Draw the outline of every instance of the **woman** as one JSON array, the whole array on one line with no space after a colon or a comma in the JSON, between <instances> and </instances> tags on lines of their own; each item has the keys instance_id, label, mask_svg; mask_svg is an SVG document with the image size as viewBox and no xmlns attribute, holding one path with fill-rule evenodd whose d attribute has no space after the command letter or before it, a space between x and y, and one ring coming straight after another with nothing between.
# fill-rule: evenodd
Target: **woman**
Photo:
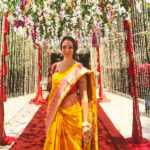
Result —
<instances>
[{"instance_id":1,"label":"woman","mask_svg":"<svg viewBox=\"0 0 150 150\"><path fill-rule=\"evenodd\" d=\"M96 97L95 82L94 73L84 67L73 59L77 49L75 40L71 36L67 36L62 39L60 46L61 51L64 58L62 61L57 63L52 66L52 68L55 68L54 73L52 79L52 87L51 92L49 96L46 121L46 127L47 135L44 146L43 150L98 150L98 142L97 119L97 110Z\"/></svg>"}]
</instances>

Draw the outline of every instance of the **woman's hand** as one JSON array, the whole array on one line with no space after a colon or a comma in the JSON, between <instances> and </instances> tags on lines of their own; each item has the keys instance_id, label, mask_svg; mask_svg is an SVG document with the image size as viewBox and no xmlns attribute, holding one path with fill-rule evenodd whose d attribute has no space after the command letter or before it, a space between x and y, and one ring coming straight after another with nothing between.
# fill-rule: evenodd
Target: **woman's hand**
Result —
<instances>
[{"instance_id":1,"label":"woman's hand","mask_svg":"<svg viewBox=\"0 0 150 150\"><path fill-rule=\"evenodd\" d=\"M92 128L88 126L84 126L86 127L83 127L83 135L84 143L89 144L92 138Z\"/></svg>"}]
</instances>

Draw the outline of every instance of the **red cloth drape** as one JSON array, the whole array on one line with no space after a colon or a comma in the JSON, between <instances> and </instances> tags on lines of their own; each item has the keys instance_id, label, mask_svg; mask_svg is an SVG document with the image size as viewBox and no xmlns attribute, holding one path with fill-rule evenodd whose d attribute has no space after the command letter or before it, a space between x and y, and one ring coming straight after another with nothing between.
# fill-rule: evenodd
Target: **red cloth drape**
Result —
<instances>
[{"instance_id":1,"label":"red cloth drape","mask_svg":"<svg viewBox=\"0 0 150 150\"><path fill-rule=\"evenodd\" d=\"M40 84L41 79L42 81L42 76L40 72L38 74L38 81Z\"/></svg>"},{"instance_id":2,"label":"red cloth drape","mask_svg":"<svg viewBox=\"0 0 150 150\"><path fill-rule=\"evenodd\" d=\"M41 59L42 59L40 51L41 51L41 47L38 45L34 47L38 49L38 67L37 65L38 71L38 75L37 82L38 80L37 89L36 97L35 98L30 100L30 103L35 103L33 104L39 105L44 102L45 102L45 98L44 100L42 92L42 88L40 84L40 83L42 79L41 70Z\"/></svg>"},{"instance_id":3,"label":"red cloth drape","mask_svg":"<svg viewBox=\"0 0 150 150\"><path fill-rule=\"evenodd\" d=\"M7 97L6 96L6 92L4 78L6 76L7 72L7 68L6 64L5 57L7 54L7 45L6 36L8 33L8 25L7 21L8 13L6 13L4 23L4 34L3 32L4 38L4 42L2 46L1 61L0 79L0 145L3 145L4 144L4 140L6 137L4 129L4 107L3 102L6 102Z\"/></svg>"},{"instance_id":4,"label":"red cloth drape","mask_svg":"<svg viewBox=\"0 0 150 150\"><path fill-rule=\"evenodd\" d=\"M6 14L5 13L5 17L4 30L4 34L7 35L8 33L8 19L7 21L8 15L8 10Z\"/></svg>"},{"instance_id":5,"label":"red cloth drape","mask_svg":"<svg viewBox=\"0 0 150 150\"><path fill-rule=\"evenodd\" d=\"M5 55L9 55L8 49L7 45L6 34L4 34L4 46L3 44L4 47L2 53L2 55L7 56Z\"/></svg>"},{"instance_id":6,"label":"red cloth drape","mask_svg":"<svg viewBox=\"0 0 150 150\"><path fill-rule=\"evenodd\" d=\"M135 50L134 44L133 46L132 44L132 40L130 26L131 26L127 20L125 20L124 23L124 28L127 32L126 50L127 53L128 51L129 57L129 67L128 74L131 80L131 95L133 99L133 119L132 134L132 138L127 138L127 140L131 149L141 150L141 149L145 150L149 150L150 148L150 142L147 140L143 138L142 133L142 128L140 118L139 107L137 99L138 97L138 89L136 83L136 75L137 71L136 62L135 62L133 53Z\"/></svg>"},{"instance_id":7,"label":"red cloth drape","mask_svg":"<svg viewBox=\"0 0 150 150\"><path fill-rule=\"evenodd\" d=\"M98 45L96 49L98 54L97 57L97 61L98 63L97 68L97 72L99 72L98 85L99 83L99 98L96 100L99 102L107 102L111 101L107 98L106 97L104 93L103 94L102 82L101 71L100 58L99 47Z\"/></svg>"},{"instance_id":8,"label":"red cloth drape","mask_svg":"<svg viewBox=\"0 0 150 150\"><path fill-rule=\"evenodd\" d=\"M4 24L4 34L3 32L4 38L4 42L2 46L1 61L0 79L0 145L9 145L14 141L17 139L13 137L6 136L4 128L4 104L2 103L6 102L7 98L5 85L4 78L7 74L7 66L5 58L9 53L8 52L7 42L6 37L8 33L8 23L7 19L8 15L8 11L5 15Z\"/></svg>"},{"instance_id":9,"label":"red cloth drape","mask_svg":"<svg viewBox=\"0 0 150 150\"><path fill-rule=\"evenodd\" d=\"M98 63L97 68L97 72L100 72L100 63Z\"/></svg>"},{"instance_id":10,"label":"red cloth drape","mask_svg":"<svg viewBox=\"0 0 150 150\"><path fill-rule=\"evenodd\" d=\"M6 95L6 91L5 87L4 78L7 74L7 67L5 57L6 56L10 53L8 53L7 42L6 37L8 33L8 21L7 23L8 11L5 16L4 23L4 34L3 32L4 38L4 42L2 46L1 61L2 66L1 64L0 76L1 80L0 78L0 101L1 103L6 102L7 97Z\"/></svg>"},{"instance_id":11,"label":"red cloth drape","mask_svg":"<svg viewBox=\"0 0 150 150\"><path fill-rule=\"evenodd\" d=\"M100 62L100 58L99 53L98 51L97 62Z\"/></svg>"},{"instance_id":12,"label":"red cloth drape","mask_svg":"<svg viewBox=\"0 0 150 150\"><path fill-rule=\"evenodd\" d=\"M0 145L11 145L14 140L15 142L16 138L14 137L12 137L6 136L4 128L4 107L3 103L0 103Z\"/></svg>"},{"instance_id":13,"label":"red cloth drape","mask_svg":"<svg viewBox=\"0 0 150 150\"><path fill-rule=\"evenodd\" d=\"M6 102L7 98L6 92L5 83L3 77L1 77L0 83L1 81L0 86L0 103ZM0 113L0 115L1 115L1 114Z\"/></svg>"},{"instance_id":14,"label":"red cloth drape","mask_svg":"<svg viewBox=\"0 0 150 150\"><path fill-rule=\"evenodd\" d=\"M5 56L2 56L2 62L1 75L2 78L6 76L7 74L7 64L6 63Z\"/></svg>"},{"instance_id":15,"label":"red cloth drape","mask_svg":"<svg viewBox=\"0 0 150 150\"><path fill-rule=\"evenodd\" d=\"M132 50L132 42L131 38L130 25L127 19L126 21L125 19L124 24L124 28L127 32L127 37L126 48L126 52L132 52L133 48Z\"/></svg>"}]
</instances>

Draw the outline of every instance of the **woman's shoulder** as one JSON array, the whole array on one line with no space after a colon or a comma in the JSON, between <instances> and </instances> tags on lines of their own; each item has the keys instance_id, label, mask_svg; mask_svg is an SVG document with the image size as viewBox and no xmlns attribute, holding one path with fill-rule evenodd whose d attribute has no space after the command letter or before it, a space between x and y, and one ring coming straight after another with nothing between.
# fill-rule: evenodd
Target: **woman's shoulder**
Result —
<instances>
[{"instance_id":1,"label":"woman's shoulder","mask_svg":"<svg viewBox=\"0 0 150 150\"><path fill-rule=\"evenodd\" d=\"M76 61L75 64L77 64L78 67L82 69L86 69L88 68L84 67L82 63Z\"/></svg>"},{"instance_id":2,"label":"woman's shoulder","mask_svg":"<svg viewBox=\"0 0 150 150\"><path fill-rule=\"evenodd\" d=\"M75 61L75 65L76 64L81 67L85 67L82 65L83 64L77 61Z\"/></svg>"},{"instance_id":3,"label":"woman's shoulder","mask_svg":"<svg viewBox=\"0 0 150 150\"><path fill-rule=\"evenodd\" d=\"M84 64L77 62L77 66L80 70L84 70L86 72L90 72L88 73L92 72L95 73L90 69L89 69L82 65Z\"/></svg>"},{"instance_id":4,"label":"woman's shoulder","mask_svg":"<svg viewBox=\"0 0 150 150\"><path fill-rule=\"evenodd\" d=\"M56 62L51 65L51 70L53 73L57 70L58 62Z\"/></svg>"},{"instance_id":5,"label":"woman's shoulder","mask_svg":"<svg viewBox=\"0 0 150 150\"><path fill-rule=\"evenodd\" d=\"M56 62L52 64L51 67L53 70L56 66L57 68L58 63L59 62Z\"/></svg>"}]
</instances>

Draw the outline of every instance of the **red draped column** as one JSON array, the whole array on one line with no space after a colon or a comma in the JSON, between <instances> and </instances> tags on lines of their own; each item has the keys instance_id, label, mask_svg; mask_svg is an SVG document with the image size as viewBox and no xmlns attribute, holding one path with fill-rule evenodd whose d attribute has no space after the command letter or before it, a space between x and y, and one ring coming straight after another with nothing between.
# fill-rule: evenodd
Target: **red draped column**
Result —
<instances>
[{"instance_id":1,"label":"red draped column","mask_svg":"<svg viewBox=\"0 0 150 150\"><path fill-rule=\"evenodd\" d=\"M96 48L98 56L97 57L98 67L97 65L97 70L99 73L98 83L99 85L99 98L96 100L99 102L109 102L111 101L107 98L106 97L103 91L102 84L101 70L100 58L99 47L98 45L97 48Z\"/></svg>"},{"instance_id":2,"label":"red draped column","mask_svg":"<svg viewBox=\"0 0 150 150\"><path fill-rule=\"evenodd\" d=\"M35 103L33 104L39 105L44 102L45 102L45 98L44 100L42 92L42 88L40 84L40 83L42 79L41 70L41 58L42 60L41 53L41 49L40 45L36 42L37 36L38 38L37 30L37 26L35 23L34 27L34 31L33 29L32 35L33 43L35 44L34 46L36 50L37 48L38 52L38 67L37 65L38 70L37 83L37 91L36 96L35 98L30 100L30 103Z\"/></svg>"},{"instance_id":3,"label":"red draped column","mask_svg":"<svg viewBox=\"0 0 150 150\"><path fill-rule=\"evenodd\" d=\"M38 67L37 65L38 69L37 84L37 90L36 97L35 98L30 100L30 103L35 103L33 104L39 105L44 102L45 102L45 98L44 100L42 92L42 88L40 84L40 83L42 79L41 70L41 58L42 60L41 53L41 48L38 44L36 48L38 49Z\"/></svg>"},{"instance_id":4,"label":"red draped column","mask_svg":"<svg viewBox=\"0 0 150 150\"><path fill-rule=\"evenodd\" d=\"M5 16L4 23L4 29L3 33L4 31L2 38L3 38L2 41L2 46L1 57L1 61L0 78L0 145L9 145L15 140L17 139L13 137L10 137L6 136L4 128L4 104L2 103L6 102L7 98L5 84L4 79L7 74L7 67L5 57L9 54L8 51L6 36L8 35L8 23L7 19L8 15L8 11Z\"/></svg>"},{"instance_id":5,"label":"red draped column","mask_svg":"<svg viewBox=\"0 0 150 150\"><path fill-rule=\"evenodd\" d=\"M138 99L138 91L136 79L136 75L137 71L136 62L135 62L133 53L135 52L135 48L133 43L132 45L133 40L132 42L131 30L131 26L128 21L129 20L125 20L124 23L124 29L125 29L127 33L126 50L127 54L128 52L129 58L129 67L128 74L130 78L131 82L131 95L133 99L133 121L132 132L132 136L131 138L127 138L127 140L129 144L129 146L133 149L139 150L142 149L146 150L150 149L150 141L146 140L148 139L143 138L142 132L142 128L140 118L139 107L137 97Z\"/></svg>"},{"instance_id":6,"label":"red draped column","mask_svg":"<svg viewBox=\"0 0 150 150\"><path fill-rule=\"evenodd\" d=\"M96 48L98 56L97 57L98 66L97 67L97 72L99 72L98 85L99 83L99 98L96 100L99 102L109 102L110 100L106 98L105 94L103 92L102 84L101 69L100 59L99 46L96 33L96 29L97 28L93 27L92 41L92 45L95 49Z\"/></svg>"}]
</instances>

